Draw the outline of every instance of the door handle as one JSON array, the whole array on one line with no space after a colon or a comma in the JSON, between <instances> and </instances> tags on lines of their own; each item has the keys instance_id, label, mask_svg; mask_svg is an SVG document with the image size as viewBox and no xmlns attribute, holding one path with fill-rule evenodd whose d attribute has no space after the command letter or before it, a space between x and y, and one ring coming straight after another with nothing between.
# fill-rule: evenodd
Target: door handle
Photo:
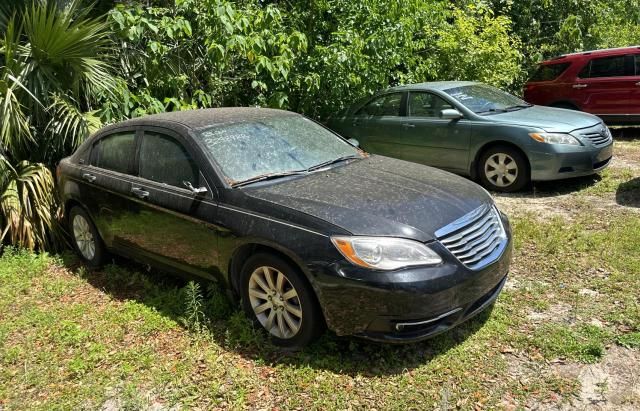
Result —
<instances>
[{"instance_id":1,"label":"door handle","mask_svg":"<svg viewBox=\"0 0 640 411\"><path fill-rule=\"evenodd\" d=\"M576 84L572 86L574 89L578 89L585 88L589 85L586 84Z\"/></svg>"},{"instance_id":2,"label":"door handle","mask_svg":"<svg viewBox=\"0 0 640 411\"><path fill-rule=\"evenodd\" d=\"M93 175L88 173L84 173L83 175L82 173L82 178L89 182L94 182L96 180L96 176Z\"/></svg>"},{"instance_id":3,"label":"door handle","mask_svg":"<svg viewBox=\"0 0 640 411\"><path fill-rule=\"evenodd\" d=\"M640 82L638 82L634 84L637 86L640 86Z\"/></svg>"},{"instance_id":4,"label":"door handle","mask_svg":"<svg viewBox=\"0 0 640 411\"><path fill-rule=\"evenodd\" d=\"M149 192L144 190L144 189L137 187L133 187L131 190L132 193L138 197L142 199L144 199L148 197L149 196Z\"/></svg>"},{"instance_id":5,"label":"door handle","mask_svg":"<svg viewBox=\"0 0 640 411\"><path fill-rule=\"evenodd\" d=\"M408 128L415 128L415 124L411 123L403 123L402 126Z\"/></svg>"}]
</instances>

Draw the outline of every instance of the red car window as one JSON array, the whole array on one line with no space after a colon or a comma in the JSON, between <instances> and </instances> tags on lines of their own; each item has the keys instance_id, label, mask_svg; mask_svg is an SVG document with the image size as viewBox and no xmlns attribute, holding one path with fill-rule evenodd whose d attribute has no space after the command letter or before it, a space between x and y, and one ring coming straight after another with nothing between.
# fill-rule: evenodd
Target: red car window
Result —
<instances>
[{"instance_id":1,"label":"red car window","mask_svg":"<svg viewBox=\"0 0 640 411\"><path fill-rule=\"evenodd\" d=\"M554 80L560 76L570 65L567 61L566 63L558 63L552 64L540 65L534 74L529 81L550 81Z\"/></svg>"},{"instance_id":2,"label":"red car window","mask_svg":"<svg viewBox=\"0 0 640 411\"><path fill-rule=\"evenodd\" d=\"M613 77L625 76L625 58L624 54L619 56L597 58L590 61L581 71L577 77L584 78Z\"/></svg>"}]
</instances>

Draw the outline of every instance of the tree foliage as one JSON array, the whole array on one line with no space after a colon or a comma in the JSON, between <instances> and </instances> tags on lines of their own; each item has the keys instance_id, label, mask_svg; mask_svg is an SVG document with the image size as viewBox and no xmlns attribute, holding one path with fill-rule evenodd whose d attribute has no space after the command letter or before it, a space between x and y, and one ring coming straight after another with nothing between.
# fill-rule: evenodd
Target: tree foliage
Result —
<instances>
[{"instance_id":1,"label":"tree foliage","mask_svg":"<svg viewBox=\"0 0 640 411\"><path fill-rule=\"evenodd\" d=\"M560 54L611 47L622 47L640 44L640 1L633 0L490 0L488 2L496 14L508 16L512 22L512 36L521 39L522 43L521 49L525 57L521 70L521 75L515 81L518 86L523 83L538 62Z\"/></svg>"},{"instance_id":2,"label":"tree foliage","mask_svg":"<svg viewBox=\"0 0 640 411\"><path fill-rule=\"evenodd\" d=\"M222 0L182 0L161 7L117 6L108 15L121 47L120 62L126 80L125 105L117 114L124 116L167 110L225 105L259 105L290 109L323 118L342 108L354 99L392 85L408 82L461 78L476 79L499 85L509 84L518 73L520 56L517 41L509 38L510 19L504 16L495 16L487 6L456 8L441 0L391 2L380 0L349 1L345 0L271 3L252 1L234 2Z\"/></svg>"}]
</instances>

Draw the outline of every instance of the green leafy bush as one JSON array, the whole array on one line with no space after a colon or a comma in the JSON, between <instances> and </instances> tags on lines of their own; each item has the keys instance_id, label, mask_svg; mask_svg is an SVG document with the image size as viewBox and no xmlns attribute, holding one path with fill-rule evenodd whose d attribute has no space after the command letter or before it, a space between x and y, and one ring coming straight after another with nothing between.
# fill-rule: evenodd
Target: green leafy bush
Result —
<instances>
[{"instance_id":1,"label":"green leafy bush","mask_svg":"<svg viewBox=\"0 0 640 411\"><path fill-rule=\"evenodd\" d=\"M394 2L371 0L355 2L345 0L278 3L265 4L259 1L234 2L222 0L181 0L167 6L151 7L119 5L109 12L109 20L119 46L120 69L125 79L122 107L109 107L113 119L170 110L229 105L256 105L290 109L323 119L360 97L395 84L442 79L475 79L502 86L510 84L519 74L519 42L509 37L510 19L506 16L495 16L487 6L457 8L442 0Z\"/></svg>"}]
</instances>

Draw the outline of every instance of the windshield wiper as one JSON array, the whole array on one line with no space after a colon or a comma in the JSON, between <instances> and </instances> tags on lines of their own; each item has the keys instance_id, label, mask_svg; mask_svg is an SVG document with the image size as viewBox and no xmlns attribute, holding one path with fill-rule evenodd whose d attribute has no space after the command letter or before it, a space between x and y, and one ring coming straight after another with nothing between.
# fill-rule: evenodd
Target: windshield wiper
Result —
<instances>
[{"instance_id":1,"label":"windshield wiper","mask_svg":"<svg viewBox=\"0 0 640 411\"><path fill-rule=\"evenodd\" d=\"M347 155L349 156L344 156L321 163L302 170L295 170L263 174L252 177L245 180L230 183L231 187L239 187L261 181L276 179L294 175L305 175L329 165L351 159L360 158L360 155Z\"/></svg>"},{"instance_id":2,"label":"windshield wiper","mask_svg":"<svg viewBox=\"0 0 640 411\"><path fill-rule=\"evenodd\" d=\"M504 109L506 111L514 111L525 108L528 108L532 106L532 104L525 103L527 104L521 104L509 106Z\"/></svg>"},{"instance_id":3,"label":"windshield wiper","mask_svg":"<svg viewBox=\"0 0 640 411\"><path fill-rule=\"evenodd\" d=\"M351 159L361 158L361 156L359 155L347 155L338 158L323 162L319 164L310 167L306 169L307 172L311 172L322 168L330 165L336 163L344 161Z\"/></svg>"},{"instance_id":4,"label":"windshield wiper","mask_svg":"<svg viewBox=\"0 0 640 411\"><path fill-rule=\"evenodd\" d=\"M291 170L293 171L280 172L264 174L255 176L244 180L231 183L231 187L238 187L254 183L260 181L276 179L288 176L308 174L308 170Z\"/></svg>"},{"instance_id":5,"label":"windshield wiper","mask_svg":"<svg viewBox=\"0 0 640 411\"><path fill-rule=\"evenodd\" d=\"M485 110L477 111L476 114L491 113L499 113L506 112L506 110L504 109L500 109L492 108Z\"/></svg>"}]
</instances>

